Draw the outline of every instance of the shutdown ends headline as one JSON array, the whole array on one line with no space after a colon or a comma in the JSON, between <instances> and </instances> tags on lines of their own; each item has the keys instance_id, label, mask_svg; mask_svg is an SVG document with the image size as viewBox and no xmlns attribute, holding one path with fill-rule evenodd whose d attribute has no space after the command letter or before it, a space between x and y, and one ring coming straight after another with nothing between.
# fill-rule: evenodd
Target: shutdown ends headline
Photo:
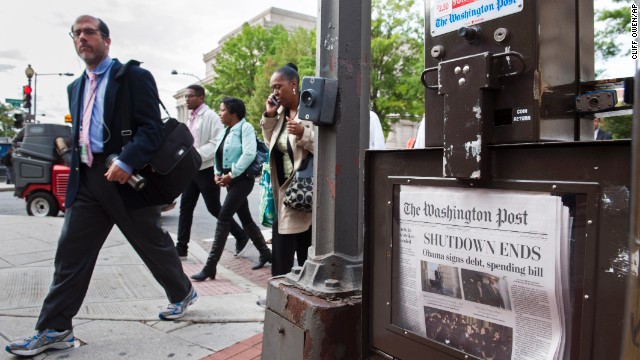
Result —
<instances>
[{"instance_id":1,"label":"shutdown ends headline","mask_svg":"<svg viewBox=\"0 0 640 360\"><path fill-rule=\"evenodd\" d=\"M426 232L417 238L413 233L413 229L404 226L400 242L411 244L415 240L421 244L423 256L455 264L462 263L487 268L491 271L498 270L533 276L542 276L542 267L515 265L520 260L540 261L542 257L541 247L517 243L483 239L470 236L461 236L431 232ZM440 224L444 222L453 225L488 228L498 228L508 225L519 227L526 232L530 220L527 211L515 211L504 208L498 208L494 210L480 210L475 207L468 209L463 209L449 205L442 207L437 207L424 201L424 206L418 206L410 202L404 202L403 207L403 212L417 220ZM502 263L492 262L488 260L497 257L503 257L515 262ZM459 251L475 253L478 257L469 254L465 257ZM484 260L481 255L485 255Z\"/></svg>"}]
</instances>

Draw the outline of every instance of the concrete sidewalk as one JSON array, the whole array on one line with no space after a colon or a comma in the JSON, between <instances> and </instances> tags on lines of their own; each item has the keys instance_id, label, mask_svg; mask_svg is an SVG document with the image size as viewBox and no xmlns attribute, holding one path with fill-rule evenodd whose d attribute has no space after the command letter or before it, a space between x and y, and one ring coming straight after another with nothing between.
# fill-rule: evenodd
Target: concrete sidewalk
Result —
<instances>
[{"instance_id":1,"label":"concrete sidewalk","mask_svg":"<svg viewBox=\"0 0 640 360\"><path fill-rule=\"evenodd\" d=\"M6 184L6 178L2 177L0 177L0 192L9 191L14 191L14 189L15 189L13 184Z\"/></svg>"},{"instance_id":2,"label":"concrete sidewalk","mask_svg":"<svg viewBox=\"0 0 640 360\"><path fill-rule=\"evenodd\" d=\"M34 359L45 359L47 355L69 359L90 359L94 360L119 358L148 359L170 358L181 359L201 359L215 354L217 359L226 359L225 354L244 352L247 359L258 357L265 310L255 304L257 300L266 295L266 286L270 273L270 267L251 272L251 261L242 257L235 257L227 250L218 266L217 280L193 283L200 297L186 316L176 321L159 321L157 312L168 303L164 293L123 236L116 228L111 233L100 254L90 287L82 307L74 322L77 348L41 354ZM63 218L16 216L0 216L0 282L4 290L0 293L0 342L3 347L10 341L31 335L43 300L47 293L53 275L53 262L57 239L61 229ZM200 270L208 253L192 240L188 259L182 262L185 272L190 275ZM2 350L0 359L12 359L12 355ZM256 251L250 243L243 252Z\"/></svg>"}]
</instances>

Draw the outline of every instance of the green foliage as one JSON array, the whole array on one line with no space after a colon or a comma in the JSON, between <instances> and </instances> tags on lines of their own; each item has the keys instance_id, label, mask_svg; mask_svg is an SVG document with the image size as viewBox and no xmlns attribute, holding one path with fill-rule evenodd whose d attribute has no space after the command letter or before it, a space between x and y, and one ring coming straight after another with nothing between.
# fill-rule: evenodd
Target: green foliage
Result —
<instances>
[{"instance_id":1,"label":"green foliage","mask_svg":"<svg viewBox=\"0 0 640 360\"><path fill-rule=\"evenodd\" d=\"M220 51L216 56L213 68L216 74L214 81L206 86L208 91L207 104L214 109L218 109L221 98L225 96L230 96L240 98L245 102L247 109L246 119L256 127L264 110L266 99L270 91L269 81L272 74L275 70L289 62L294 63L299 67L300 76L311 75L315 74L315 31L308 31L301 28L290 34L281 25L268 29L258 26L252 27L245 23L240 33L224 43Z\"/></svg>"},{"instance_id":2,"label":"green foliage","mask_svg":"<svg viewBox=\"0 0 640 360\"><path fill-rule=\"evenodd\" d=\"M0 125L1 129L0 136L12 138L15 134L14 123L14 119L13 115L7 114L11 111L14 110L12 106L7 104L0 104Z\"/></svg>"},{"instance_id":3,"label":"green foliage","mask_svg":"<svg viewBox=\"0 0 640 360\"><path fill-rule=\"evenodd\" d=\"M602 119L601 126L604 130L611 132L613 139L626 139L631 138L632 128L632 115L628 115L614 116Z\"/></svg>"},{"instance_id":4,"label":"green foliage","mask_svg":"<svg viewBox=\"0 0 640 360\"><path fill-rule=\"evenodd\" d=\"M624 0L612 0L616 3L624 4L618 7L607 9L597 11L595 15L596 22L604 22L604 28L595 32L595 46L596 52L602 59L606 59L617 56L621 53L621 41L618 35L625 35L630 33L630 27L631 15L630 8L632 1Z\"/></svg>"},{"instance_id":5,"label":"green foliage","mask_svg":"<svg viewBox=\"0 0 640 360\"><path fill-rule=\"evenodd\" d=\"M256 113L256 120L259 121L262 114L264 112L266 99L271 92L270 85L270 79L273 73L279 68L289 63L296 64L301 81L304 76L315 76L316 59L316 53L315 40L316 34L315 30L309 31L302 28L298 28L285 39L275 50L274 54L268 58L261 70L261 74L255 79L256 90L254 95L248 103L247 107Z\"/></svg>"},{"instance_id":6,"label":"green foliage","mask_svg":"<svg viewBox=\"0 0 640 360\"><path fill-rule=\"evenodd\" d=\"M371 83L370 98L372 110L379 114L385 133L390 127L386 119L389 114L400 114L402 118L420 121L424 111L424 90L420 81L420 74L423 68L424 44L423 40L424 22L422 11L417 10L416 0L373 0L372 8L371 73ZM269 81L271 76L276 69L290 62L298 66L300 78L315 75L316 61L316 32L300 28L289 34L281 25L268 29L258 26L253 28L246 23L239 34L226 41L216 56L214 68L216 76L212 83L206 86L208 91L207 104L214 109L218 108L220 99L224 96L231 96L241 98L247 106L247 121L257 126L265 106L265 101L270 91Z\"/></svg>"},{"instance_id":7,"label":"green foliage","mask_svg":"<svg viewBox=\"0 0 640 360\"><path fill-rule=\"evenodd\" d=\"M416 11L415 0L372 0L372 20L370 95L372 110L379 115L385 134L388 130L390 125L387 120L388 114L400 114L402 118L419 121L424 113L424 89L420 81L420 74L423 69L424 55L424 43L423 39L424 25L424 19L421 11Z\"/></svg>"}]
</instances>

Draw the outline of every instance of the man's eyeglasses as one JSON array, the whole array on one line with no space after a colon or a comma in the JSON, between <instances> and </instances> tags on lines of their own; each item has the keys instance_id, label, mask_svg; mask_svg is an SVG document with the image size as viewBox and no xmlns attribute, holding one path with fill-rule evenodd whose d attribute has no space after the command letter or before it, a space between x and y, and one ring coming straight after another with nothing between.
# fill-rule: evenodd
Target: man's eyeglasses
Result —
<instances>
[{"instance_id":1,"label":"man's eyeglasses","mask_svg":"<svg viewBox=\"0 0 640 360\"><path fill-rule=\"evenodd\" d=\"M81 35L83 32L87 37L91 37L102 33L97 29L90 28L86 28L84 29L79 29L69 32L69 36L73 39L78 39Z\"/></svg>"},{"instance_id":2,"label":"man's eyeglasses","mask_svg":"<svg viewBox=\"0 0 640 360\"><path fill-rule=\"evenodd\" d=\"M185 97L183 98L188 99L193 97L197 97L199 95L191 94L187 94L183 96Z\"/></svg>"}]
</instances>

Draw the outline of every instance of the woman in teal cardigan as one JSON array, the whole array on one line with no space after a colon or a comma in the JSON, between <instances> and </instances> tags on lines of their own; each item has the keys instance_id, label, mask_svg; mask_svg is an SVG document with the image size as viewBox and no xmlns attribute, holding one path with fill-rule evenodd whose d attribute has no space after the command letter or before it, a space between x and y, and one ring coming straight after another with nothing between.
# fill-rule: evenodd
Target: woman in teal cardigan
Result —
<instances>
[{"instance_id":1,"label":"woman in teal cardigan","mask_svg":"<svg viewBox=\"0 0 640 360\"><path fill-rule=\"evenodd\" d=\"M227 188L227 195L220 211L216 228L214 240L206 264L200 272L191 276L193 280L202 281L208 278L215 279L216 271L216 266L220 258L230 231L230 223L234 214L237 214L245 231L261 255L258 261L252 269L262 268L267 262L271 262L271 252L266 243L260 229L252 219L247 199L253 188L255 181L255 176L248 176L245 172L256 156L256 134L254 128L245 120L246 110L244 103L240 99L229 97L224 97L220 105L219 116L226 127L217 140L218 146L215 152L214 161L215 181L219 186Z\"/></svg>"}]
</instances>

